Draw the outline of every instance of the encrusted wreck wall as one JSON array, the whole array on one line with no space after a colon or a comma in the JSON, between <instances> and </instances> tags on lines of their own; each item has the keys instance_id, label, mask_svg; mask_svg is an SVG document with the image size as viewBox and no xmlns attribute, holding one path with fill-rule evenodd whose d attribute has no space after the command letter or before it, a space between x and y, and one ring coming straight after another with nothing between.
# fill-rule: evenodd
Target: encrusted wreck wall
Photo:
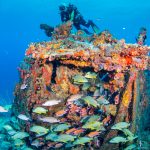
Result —
<instances>
[{"instance_id":1,"label":"encrusted wreck wall","mask_svg":"<svg viewBox=\"0 0 150 150\"><path fill-rule=\"evenodd\" d=\"M138 89L138 103L136 105L136 114L135 121L136 131L138 135L139 139L138 138L141 148L142 149L149 149L150 147L150 71L148 70L144 71L140 71L138 80L137 85Z\"/></svg>"},{"instance_id":2,"label":"encrusted wreck wall","mask_svg":"<svg viewBox=\"0 0 150 150\"><path fill-rule=\"evenodd\" d=\"M145 98L141 101L142 94L140 92L145 90L147 85L142 85L144 80L141 76L139 70L143 70L147 69L148 61L147 53L150 47L128 44L126 44L124 40L117 40L113 38L111 34L107 31L102 32L101 34L90 37L84 36L82 32L78 32L75 36L70 34L69 30L59 30L59 27L57 31L58 33L53 34L54 39L48 42L32 43L27 50L24 62L19 68L20 76L20 82L17 84L15 92L15 98L13 106L13 115L17 117L20 113L30 117L32 121L28 122L20 121L20 127L29 133L31 133L30 128L35 125L40 125L53 130L60 124L68 124L69 128L58 133L58 137L62 134L68 134L78 136L78 138L85 137L90 137L89 142L85 142L85 146L80 146L81 149L87 149L92 147L95 149L108 149L119 148L120 145L116 144L111 145L107 143L112 137L118 134L118 131L110 130L112 124L125 121L131 124L130 128L134 133L141 129L141 125L139 125L137 130L137 125L147 111L144 110L144 115L139 107L139 105L146 105L147 99ZM38 148L42 149L57 148L65 148L66 144L58 141L56 142L51 140L45 141L45 136L37 137L38 140L42 141ZM99 124L102 123L99 127L85 127L83 119L94 115L99 116L93 123ZM59 119L59 123L55 124L38 120L45 117L53 117ZM33 111L38 107L42 107L46 110L45 114ZM30 140L27 145L32 146L33 138L34 140L36 136L31 134ZM57 101L57 105L44 105L45 103L51 101ZM72 145L72 142L70 147L75 147L79 144Z\"/></svg>"}]
</instances>

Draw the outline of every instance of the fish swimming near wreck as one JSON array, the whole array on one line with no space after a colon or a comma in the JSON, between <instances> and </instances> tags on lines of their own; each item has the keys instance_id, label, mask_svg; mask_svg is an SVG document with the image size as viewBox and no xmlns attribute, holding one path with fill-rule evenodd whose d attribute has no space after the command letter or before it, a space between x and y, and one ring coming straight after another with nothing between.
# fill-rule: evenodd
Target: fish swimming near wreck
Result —
<instances>
[{"instance_id":1,"label":"fish swimming near wreck","mask_svg":"<svg viewBox=\"0 0 150 150\"><path fill-rule=\"evenodd\" d=\"M127 139L121 136L118 136L113 138L108 142L113 143L117 143L115 144L119 143L123 143L127 142Z\"/></svg>"},{"instance_id":2,"label":"fish swimming near wreck","mask_svg":"<svg viewBox=\"0 0 150 150\"><path fill-rule=\"evenodd\" d=\"M23 83L20 88L22 90L26 89L27 88L27 84L25 84Z\"/></svg>"},{"instance_id":3,"label":"fish swimming near wreck","mask_svg":"<svg viewBox=\"0 0 150 150\"><path fill-rule=\"evenodd\" d=\"M76 137L77 136L74 136L66 134L62 134L60 135L59 135L57 139L56 140L56 141L66 143L70 141L71 142L72 140L73 142Z\"/></svg>"},{"instance_id":4,"label":"fish swimming near wreck","mask_svg":"<svg viewBox=\"0 0 150 150\"><path fill-rule=\"evenodd\" d=\"M45 114L49 111L48 110L42 107L36 107L33 111L34 113L41 114Z\"/></svg>"},{"instance_id":5,"label":"fish swimming near wreck","mask_svg":"<svg viewBox=\"0 0 150 150\"><path fill-rule=\"evenodd\" d=\"M111 127L111 129L115 129L113 130L117 129L115 130L121 130L125 128L128 128L130 125L130 123L124 122L120 122L116 124Z\"/></svg>"},{"instance_id":6,"label":"fish swimming near wreck","mask_svg":"<svg viewBox=\"0 0 150 150\"><path fill-rule=\"evenodd\" d=\"M26 121L30 121L31 119L25 115L21 114L20 113L17 117L22 120Z\"/></svg>"},{"instance_id":7,"label":"fish swimming near wreck","mask_svg":"<svg viewBox=\"0 0 150 150\"><path fill-rule=\"evenodd\" d=\"M41 146L40 141L41 140L35 139L36 140L32 141L31 145L36 147L37 148Z\"/></svg>"},{"instance_id":8,"label":"fish swimming near wreck","mask_svg":"<svg viewBox=\"0 0 150 150\"><path fill-rule=\"evenodd\" d=\"M52 117L46 117L40 118L39 116L39 120L46 123L57 123L61 121L57 119L58 118Z\"/></svg>"},{"instance_id":9,"label":"fish swimming near wreck","mask_svg":"<svg viewBox=\"0 0 150 150\"><path fill-rule=\"evenodd\" d=\"M59 137L58 136L54 131L53 133L49 133L46 137L46 140L57 141L55 140Z\"/></svg>"},{"instance_id":10,"label":"fish swimming near wreck","mask_svg":"<svg viewBox=\"0 0 150 150\"><path fill-rule=\"evenodd\" d=\"M55 132L59 132L69 129L71 126L67 124L61 124L57 126L56 127L54 130Z\"/></svg>"},{"instance_id":11,"label":"fish swimming near wreck","mask_svg":"<svg viewBox=\"0 0 150 150\"><path fill-rule=\"evenodd\" d=\"M96 107L99 106L99 105L95 99L94 101L94 98L90 96L87 96L81 99L85 100L84 101L88 106L92 106Z\"/></svg>"},{"instance_id":12,"label":"fish swimming near wreck","mask_svg":"<svg viewBox=\"0 0 150 150\"><path fill-rule=\"evenodd\" d=\"M97 136L101 133L97 131L94 131L90 132L87 136L91 138L92 138Z\"/></svg>"},{"instance_id":13,"label":"fish swimming near wreck","mask_svg":"<svg viewBox=\"0 0 150 150\"><path fill-rule=\"evenodd\" d=\"M62 101L60 100L48 100L50 101L46 101L46 102L41 105L43 106L53 106L58 104Z\"/></svg>"},{"instance_id":14,"label":"fish swimming near wreck","mask_svg":"<svg viewBox=\"0 0 150 150\"><path fill-rule=\"evenodd\" d=\"M128 129L124 128L123 130L122 128L123 133L127 136L133 137L135 135Z\"/></svg>"},{"instance_id":15,"label":"fish swimming near wreck","mask_svg":"<svg viewBox=\"0 0 150 150\"><path fill-rule=\"evenodd\" d=\"M81 137L79 138L76 140L75 140L73 144L76 145L84 145L85 143L89 143L92 139L93 138L85 137Z\"/></svg>"},{"instance_id":16,"label":"fish swimming near wreck","mask_svg":"<svg viewBox=\"0 0 150 150\"><path fill-rule=\"evenodd\" d=\"M89 122L82 126L82 128L94 130L99 131L99 130L103 131L107 130L103 127L103 123L96 121L92 121L94 122Z\"/></svg>"},{"instance_id":17,"label":"fish swimming near wreck","mask_svg":"<svg viewBox=\"0 0 150 150\"><path fill-rule=\"evenodd\" d=\"M73 77L74 83L78 84L82 83L81 84L89 82L88 81L84 76L77 74L79 75L76 75Z\"/></svg>"},{"instance_id":18,"label":"fish swimming near wreck","mask_svg":"<svg viewBox=\"0 0 150 150\"><path fill-rule=\"evenodd\" d=\"M11 137L11 138L15 140L16 139L23 139L30 136L29 135L27 132L17 132L16 134Z\"/></svg>"},{"instance_id":19,"label":"fish swimming near wreck","mask_svg":"<svg viewBox=\"0 0 150 150\"><path fill-rule=\"evenodd\" d=\"M8 135L12 136L16 134L17 132L15 130L11 130L7 132L8 134Z\"/></svg>"},{"instance_id":20,"label":"fish swimming near wreck","mask_svg":"<svg viewBox=\"0 0 150 150\"><path fill-rule=\"evenodd\" d=\"M11 128L13 127L11 126L7 124L2 127L7 131L11 131L15 129Z\"/></svg>"},{"instance_id":21,"label":"fish swimming near wreck","mask_svg":"<svg viewBox=\"0 0 150 150\"><path fill-rule=\"evenodd\" d=\"M67 100L67 102L72 102L79 99L84 95L82 94L74 94L76 95L71 95Z\"/></svg>"},{"instance_id":22,"label":"fish swimming near wreck","mask_svg":"<svg viewBox=\"0 0 150 150\"><path fill-rule=\"evenodd\" d=\"M24 145L24 141L20 139L16 139L14 142L15 147L19 147L23 145Z\"/></svg>"},{"instance_id":23,"label":"fish swimming near wreck","mask_svg":"<svg viewBox=\"0 0 150 150\"><path fill-rule=\"evenodd\" d=\"M59 110L59 111L55 113L56 117L61 117L67 113L67 111L65 110Z\"/></svg>"},{"instance_id":24,"label":"fish swimming near wreck","mask_svg":"<svg viewBox=\"0 0 150 150\"><path fill-rule=\"evenodd\" d=\"M134 140L138 138L138 136L134 135L136 136L129 136L127 137L128 141L132 142Z\"/></svg>"},{"instance_id":25,"label":"fish swimming near wreck","mask_svg":"<svg viewBox=\"0 0 150 150\"><path fill-rule=\"evenodd\" d=\"M30 132L31 131L38 134L47 134L49 130L49 129L46 128L41 126L33 126L30 128Z\"/></svg>"},{"instance_id":26,"label":"fish swimming near wreck","mask_svg":"<svg viewBox=\"0 0 150 150\"><path fill-rule=\"evenodd\" d=\"M97 75L95 72L87 72L85 75L86 78L92 79L96 79Z\"/></svg>"},{"instance_id":27,"label":"fish swimming near wreck","mask_svg":"<svg viewBox=\"0 0 150 150\"><path fill-rule=\"evenodd\" d=\"M128 146L123 150L134 150L136 147L136 145L134 144L132 144Z\"/></svg>"},{"instance_id":28,"label":"fish swimming near wreck","mask_svg":"<svg viewBox=\"0 0 150 150\"><path fill-rule=\"evenodd\" d=\"M0 106L0 113L4 113L9 111L4 108L5 107Z\"/></svg>"}]
</instances>

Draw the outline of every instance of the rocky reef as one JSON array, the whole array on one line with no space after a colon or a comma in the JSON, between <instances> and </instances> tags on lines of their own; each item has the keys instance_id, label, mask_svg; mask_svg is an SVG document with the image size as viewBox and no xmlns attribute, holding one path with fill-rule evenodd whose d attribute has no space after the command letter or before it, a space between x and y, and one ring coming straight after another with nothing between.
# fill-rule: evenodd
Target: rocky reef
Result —
<instances>
[{"instance_id":1,"label":"rocky reef","mask_svg":"<svg viewBox=\"0 0 150 150\"><path fill-rule=\"evenodd\" d=\"M52 40L47 42L31 43L26 51L24 61L18 68L20 75L20 80L14 91L15 97L12 110L12 116L13 120L9 123L15 132L13 136L14 141L9 141L16 149L21 147L46 150L51 149L102 149L100 150L124 149L127 147L137 147L141 146L138 136L142 114L140 110L144 111L148 109L147 96L143 97L141 92L145 90L145 83L144 70L147 70L149 66L148 53L150 47L133 44L126 44L124 39L119 40L115 39L108 31L104 31L97 35L87 36L83 31L79 31L75 34L71 34L71 22L67 23L57 27L53 34ZM27 134L22 138L17 137L17 133L22 135ZM24 144L17 144L22 142ZM19 139L20 141L14 142Z\"/></svg>"}]
</instances>

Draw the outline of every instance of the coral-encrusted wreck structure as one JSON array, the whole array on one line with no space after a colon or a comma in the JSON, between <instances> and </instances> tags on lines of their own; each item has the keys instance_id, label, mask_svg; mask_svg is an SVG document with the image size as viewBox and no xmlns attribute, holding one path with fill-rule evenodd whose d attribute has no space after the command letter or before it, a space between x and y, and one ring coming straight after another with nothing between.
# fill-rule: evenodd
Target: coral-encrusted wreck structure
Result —
<instances>
[{"instance_id":1,"label":"coral-encrusted wreck structure","mask_svg":"<svg viewBox=\"0 0 150 150\"><path fill-rule=\"evenodd\" d=\"M148 96L143 96L141 92L145 90L145 86L144 82L146 82L143 71L148 69L149 62L147 54L150 48L146 46L142 46L135 44L126 44L124 40L117 40L108 31L104 31L98 35L88 36L82 31L78 31L75 35L70 33L72 24L69 22L56 28L53 34L52 40L47 42L31 43L29 47L26 51L26 55L24 61L19 68L20 76L20 80L15 89L15 98L13 106L13 115L17 117L20 114L28 116L32 121L26 121L20 120L19 123L21 130L28 132L30 135L30 140L27 140L27 145L32 147L32 148L45 150L53 148L60 149L93 149L112 149L125 147L129 144L110 144L109 140L120 133L121 131L115 130L111 130L111 126L116 123L121 122L131 123L129 128L131 132L138 135L141 117L143 112L148 109ZM30 129L34 126L41 126L48 129L48 133L37 137ZM69 135L73 136L73 139L59 139L63 135ZM52 137L48 139L48 135L52 134L56 134L57 138ZM38 146L33 144L34 139L39 140ZM56 130L59 125L62 125L62 130ZM42 114L42 107L47 112ZM53 121L47 121L50 116ZM147 121L146 120L143 126L146 126ZM91 117L91 124L88 122ZM39 112L35 110L39 107Z\"/></svg>"}]
</instances>

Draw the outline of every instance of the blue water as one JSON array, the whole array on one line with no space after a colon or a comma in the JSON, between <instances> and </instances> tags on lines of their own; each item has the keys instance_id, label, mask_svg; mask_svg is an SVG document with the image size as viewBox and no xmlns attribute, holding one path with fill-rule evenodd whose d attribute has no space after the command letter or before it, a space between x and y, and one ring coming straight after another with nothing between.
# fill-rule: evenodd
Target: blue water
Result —
<instances>
[{"instance_id":1,"label":"blue water","mask_svg":"<svg viewBox=\"0 0 150 150\"><path fill-rule=\"evenodd\" d=\"M58 0L0 0L0 69L0 97L6 98L7 102L8 100L13 98L13 91L16 84L18 80L18 76L17 67L23 59L25 51L28 46L31 42L36 42L46 40L50 40L46 36L43 31L38 28L41 23L46 23L50 25L54 26L60 23L60 18L58 8L59 4L64 2L68 3L70 2L76 5L81 13L85 19L92 19L100 28L100 30L109 29L112 34L118 39L125 38L126 42L135 43L135 38L138 33L140 27L143 26L147 28L148 32L148 38L146 44L150 45L150 0L68 0L64 1Z\"/></svg>"}]
</instances>

